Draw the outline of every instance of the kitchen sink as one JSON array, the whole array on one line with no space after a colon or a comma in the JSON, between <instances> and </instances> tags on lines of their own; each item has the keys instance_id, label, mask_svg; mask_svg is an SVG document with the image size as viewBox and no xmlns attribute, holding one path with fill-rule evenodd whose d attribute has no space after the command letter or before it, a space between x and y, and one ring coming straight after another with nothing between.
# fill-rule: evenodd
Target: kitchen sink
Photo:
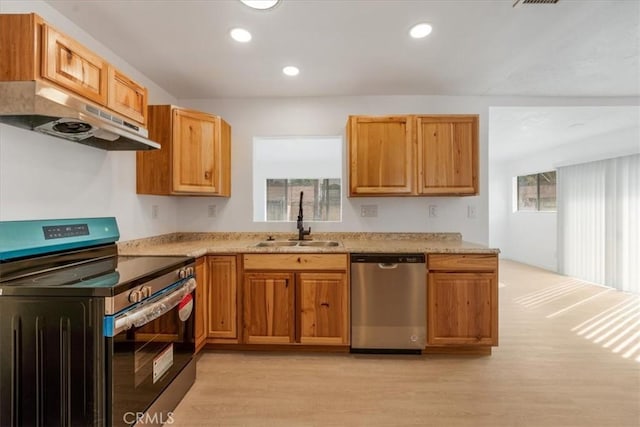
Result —
<instances>
[{"instance_id":1,"label":"kitchen sink","mask_svg":"<svg viewBox=\"0 0 640 427\"><path fill-rule=\"evenodd\" d=\"M300 246L322 247L334 247L339 246L339 242L335 241L301 241L297 243Z\"/></svg>"},{"instance_id":2,"label":"kitchen sink","mask_svg":"<svg viewBox=\"0 0 640 427\"><path fill-rule=\"evenodd\" d=\"M267 240L268 241L261 241L254 245L257 247L292 247L296 246L301 247L335 247L340 246L340 243L336 241L307 240L300 241L294 240L286 241L288 240L275 240L271 241Z\"/></svg>"},{"instance_id":3,"label":"kitchen sink","mask_svg":"<svg viewBox=\"0 0 640 427\"><path fill-rule=\"evenodd\" d=\"M258 242L255 246L260 247L272 247L295 246L299 243L296 241L260 241L262 242Z\"/></svg>"}]
</instances>

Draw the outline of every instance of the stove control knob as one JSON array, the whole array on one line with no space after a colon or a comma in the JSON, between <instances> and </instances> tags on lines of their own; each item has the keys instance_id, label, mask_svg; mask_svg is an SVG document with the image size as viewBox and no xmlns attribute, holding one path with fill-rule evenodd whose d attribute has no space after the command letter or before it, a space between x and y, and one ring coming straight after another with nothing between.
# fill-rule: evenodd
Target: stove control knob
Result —
<instances>
[{"instance_id":1,"label":"stove control knob","mask_svg":"<svg viewBox=\"0 0 640 427\"><path fill-rule=\"evenodd\" d=\"M129 302L134 303L140 302L142 299L142 292L139 290L133 290L129 295Z\"/></svg>"},{"instance_id":2,"label":"stove control knob","mask_svg":"<svg viewBox=\"0 0 640 427\"><path fill-rule=\"evenodd\" d=\"M194 274L194 269L192 267L188 267L187 270L187 275L189 276L193 276Z\"/></svg>"},{"instance_id":3,"label":"stove control knob","mask_svg":"<svg viewBox=\"0 0 640 427\"><path fill-rule=\"evenodd\" d=\"M142 298L146 298L150 297L152 292L152 288L149 286L142 286L140 290L142 294Z\"/></svg>"},{"instance_id":4,"label":"stove control knob","mask_svg":"<svg viewBox=\"0 0 640 427\"><path fill-rule=\"evenodd\" d=\"M180 269L179 272L179 278L182 279L186 278L187 274L186 269Z\"/></svg>"}]
</instances>

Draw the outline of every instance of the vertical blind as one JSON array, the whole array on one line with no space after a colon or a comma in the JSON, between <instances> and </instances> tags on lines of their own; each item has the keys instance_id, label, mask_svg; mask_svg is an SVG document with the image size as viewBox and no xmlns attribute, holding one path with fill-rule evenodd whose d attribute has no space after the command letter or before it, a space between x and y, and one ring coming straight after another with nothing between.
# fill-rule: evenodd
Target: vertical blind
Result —
<instances>
[{"instance_id":1,"label":"vertical blind","mask_svg":"<svg viewBox=\"0 0 640 427\"><path fill-rule=\"evenodd\" d=\"M592 282L610 286L622 291L640 293L640 154L558 168L557 186L558 212L558 248L560 273Z\"/></svg>"}]
</instances>

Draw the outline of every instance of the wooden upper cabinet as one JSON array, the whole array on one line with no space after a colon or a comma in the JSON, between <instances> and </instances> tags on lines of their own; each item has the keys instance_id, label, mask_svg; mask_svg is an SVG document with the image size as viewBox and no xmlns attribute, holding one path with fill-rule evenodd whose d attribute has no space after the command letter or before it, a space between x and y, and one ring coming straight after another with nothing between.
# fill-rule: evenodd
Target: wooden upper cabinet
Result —
<instances>
[{"instance_id":1,"label":"wooden upper cabinet","mask_svg":"<svg viewBox=\"0 0 640 427\"><path fill-rule=\"evenodd\" d=\"M45 81L106 109L125 120L129 119L146 127L147 90L125 75L119 72L104 59L70 37L59 31L47 23L39 15L32 14L0 14L0 81Z\"/></svg>"},{"instance_id":2,"label":"wooden upper cabinet","mask_svg":"<svg viewBox=\"0 0 640 427\"><path fill-rule=\"evenodd\" d=\"M461 115L457 116L416 116L416 129L418 148L418 182L417 193L424 195L473 195L478 194L478 115Z\"/></svg>"},{"instance_id":3,"label":"wooden upper cabinet","mask_svg":"<svg viewBox=\"0 0 640 427\"><path fill-rule=\"evenodd\" d=\"M113 67L109 67L108 82L108 100L107 107L146 126L147 120L147 89L134 81Z\"/></svg>"},{"instance_id":4,"label":"wooden upper cabinet","mask_svg":"<svg viewBox=\"0 0 640 427\"><path fill-rule=\"evenodd\" d=\"M229 125L218 116L168 105L157 105L148 107L149 138L161 144L161 149L137 153L137 192L141 194L230 196L230 146L231 130Z\"/></svg>"},{"instance_id":5,"label":"wooden upper cabinet","mask_svg":"<svg viewBox=\"0 0 640 427\"><path fill-rule=\"evenodd\" d=\"M56 83L84 97L103 105L107 104L107 95L108 63L71 38L57 31L48 25L43 23L42 29L43 37L42 70L43 77Z\"/></svg>"},{"instance_id":6,"label":"wooden upper cabinet","mask_svg":"<svg viewBox=\"0 0 640 427\"><path fill-rule=\"evenodd\" d=\"M383 116L379 117L365 116L350 116L347 127L349 159L349 187L351 196L392 195L409 195L414 193L415 169L415 146L412 128L413 120L411 116Z\"/></svg>"},{"instance_id":7,"label":"wooden upper cabinet","mask_svg":"<svg viewBox=\"0 0 640 427\"><path fill-rule=\"evenodd\" d=\"M349 147L349 166L350 196L461 196L478 194L478 115L408 115L406 116L350 116L347 128L347 135Z\"/></svg>"}]
</instances>

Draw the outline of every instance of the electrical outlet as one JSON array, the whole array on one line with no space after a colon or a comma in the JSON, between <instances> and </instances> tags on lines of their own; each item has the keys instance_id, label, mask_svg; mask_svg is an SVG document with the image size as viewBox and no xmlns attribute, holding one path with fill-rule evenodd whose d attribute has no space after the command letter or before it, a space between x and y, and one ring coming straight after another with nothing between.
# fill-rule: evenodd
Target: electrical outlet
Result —
<instances>
[{"instance_id":1,"label":"electrical outlet","mask_svg":"<svg viewBox=\"0 0 640 427\"><path fill-rule=\"evenodd\" d=\"M217 212L216 205L208 205L207 208L207 216L211 218L216 217Z\"/></svg>"},{"instance_id":2,"label":"electrical outlet","mask_svg":"<svg viewBox=\"0 0 640 427\"><path fill-rule=\"evenodd\" d=\"M152 205L151 210L151 218L153 219L157 219L159 215L159 206L157 205Z\"/></svg>"},{"instance_id":3,"label":"electrical outlet","mask_svg":"<svg viewBox=\"0 0 640 427\"><path fill-rule=\"evenodd\" d=\"M475 219L476 217L476 207L472 205L468 205L467 210L467 217L470 219Z\"/></svg>"},{"instance_id":4,"label":"electrical outlet","mask_svg":"<svg viewBox=\"0 0 640 427\"><path fill-rule=\"evenodd\" d=\"M438 216L438 212L437 205L429 205L428 208L428 216L431 218L435 218Z\"/></svg>"},{"instance_id":5,"label":"electrical outlet","mask_svg":"<svg viewBox=\"0 0 640 427\"><path fill-rule=\"evenodd\" d=\"M361 208L361 217L377 217L377 210L378 206L376 205L362 205Z\"/></svg>"}]
</instances>

